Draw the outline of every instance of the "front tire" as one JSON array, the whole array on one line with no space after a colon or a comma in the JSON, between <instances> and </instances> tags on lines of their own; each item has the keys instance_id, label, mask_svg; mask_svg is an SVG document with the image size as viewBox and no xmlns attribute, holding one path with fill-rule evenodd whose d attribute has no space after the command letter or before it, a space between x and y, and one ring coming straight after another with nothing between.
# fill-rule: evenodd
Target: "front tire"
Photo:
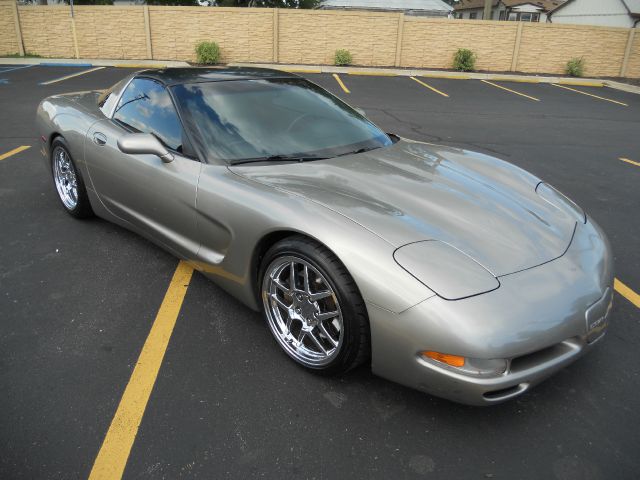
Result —
<instances>
[{"instance_id":1,"label":"front tire","mask_svg":"<svg viewBox=\"0 0 640 480\"><path fill-rule=\"evenodd\" d=\"M58 197L66 211L71 215L77 218L86 218L94 215L88 197L83 179L72 158L67 144L62 137L58 137L52 142L51 153L51 166L54 184Z\"/></svg>"},{"instance_id":2,"label":"front tire","mask_svg":"<svg viewBox=\"0 0 640 480\"><path fill-rule=\"evenodd\" d=\"M369 357L370 347L369 325L365 306L355 283L344 266L334 254L321 244L302 236L293 236L280 241L267 252L262 263L261 276L261 293L266 321L276 341L287 355L300 365L310 370L326 374L336 374L343 373L366 361Z\"/></svg>"}]
</instances>

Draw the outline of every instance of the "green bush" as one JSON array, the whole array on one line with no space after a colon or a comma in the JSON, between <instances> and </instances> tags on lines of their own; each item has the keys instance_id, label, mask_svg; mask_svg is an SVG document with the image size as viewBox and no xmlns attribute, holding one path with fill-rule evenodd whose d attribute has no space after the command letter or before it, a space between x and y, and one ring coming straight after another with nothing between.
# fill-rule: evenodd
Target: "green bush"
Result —
<instances>
[{"instance_id":1,"label":"green bush","mask_svg":"<svg viewBox=\"0 0 640 480\"><path fill-rule=\"evenodd\" d=\"M220 56L220 49L217 43L212 41L210 42L204 41L197 44L195 48L197 58L197 62L201 64L215 64L219 62Z\"/></svg>"},{"instance_id":2,"label":"green bush","mask_svg":"<svg viewBox=\"0 0 640 480\"><path fill-rule=\"evenodd\" d=\"M476 57L475 53L468 49L461 48L455 53L453 61L453 69L460 71L472 71L475 69L475 65Z\"/></svg>"},{"instance_id":3,"label":"green bush","mask_svg":"<svg viewBox=\"0 0 640 480\"><path fill-rule=\"evenodd\" d=\"M573 58L568 61L566 65L565 71L567 75L575 77L582 77L584 73L584 69L585 63L583 57L579 58Z\"/></svg>"},{"instance_id":4,"label":"green bush","mask_svg":"<svg viewBox=\"0 0 640 480\"><path fill-rule=\"evenodd\" d=\"M19 53L15 53L3 55L1 55L1 57L10 58L43 58L41 55L33 53L27 52L26 51L25 55L20 55Z\"/></svg>"},{"instance_id":5,"label":"green bush","mask_svg":"<svg viewBox=\"0 0 640 480\"><path fill-rule=\"evenodd\" d=\"M335 51L334 62L335 66L344 66L352 64L352 55L348 50L344 49L339 49Z\"/></svg>"}]
</instances>

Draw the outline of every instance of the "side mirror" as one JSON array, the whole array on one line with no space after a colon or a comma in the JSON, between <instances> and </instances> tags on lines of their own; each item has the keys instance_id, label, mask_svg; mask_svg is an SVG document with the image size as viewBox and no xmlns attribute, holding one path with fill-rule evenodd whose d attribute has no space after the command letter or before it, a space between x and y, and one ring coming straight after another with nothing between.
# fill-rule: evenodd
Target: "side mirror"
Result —
<instances>
[{"instance_id":1,"label":"side mirror","mask_svg":"<svg viewBox=\"0 0 640 480\"><path fill-rule=\"evenodd\" d=\"M364 109L358 107L354 107L354 108L358 113L364 117L366 117L366 113Z\"/></svg>"},{"instance_id":2,"label":"side mirror","mask_svg":"<svg viewBox=\"0 0 640 480\"><path fill-rule=\"evenodd\" d=\"M158 139L154 135L145 133L135 133L121 136L117 141L117 145L121 152L129 154L150 154L157 155L165 163L169 163L173 161L174 157Z\"/></svg>"}]
</instances>

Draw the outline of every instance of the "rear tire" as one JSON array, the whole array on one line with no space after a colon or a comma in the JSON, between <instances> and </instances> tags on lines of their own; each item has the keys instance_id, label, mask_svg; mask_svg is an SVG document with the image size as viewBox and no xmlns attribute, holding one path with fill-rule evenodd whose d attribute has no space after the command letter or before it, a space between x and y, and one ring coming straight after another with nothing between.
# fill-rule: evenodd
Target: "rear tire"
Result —
<instances>
[{"instance_id":1,"label":"rear tire","mask_svg":"<svg viewBox=\"0 0 640 480\"><path fill-rule=\"evenodd\" d=\"M300 365L312 371L328 375L343 373L367 361L370 354L370 329L365 304L353 279L338 258L324 246L306 237L292 236L277 243L265 254L260 272L260 288L266 321L276 341L285 353Z\"/></svg>"},{"instance_id":2,"label":"rear tire","mask_svg":"<svg viewBox=\"0 0 640 480\"><path fill-rule=\"evenodd\" d=\"M85 184L80 171L77 167L70 153L70 150L65 140L61 137L57 137L52 141L50 162L54 184L58 197L64 208L69 214L77 218L86 218L94 215L86 190Z\"/></svg>"}]
</instances>

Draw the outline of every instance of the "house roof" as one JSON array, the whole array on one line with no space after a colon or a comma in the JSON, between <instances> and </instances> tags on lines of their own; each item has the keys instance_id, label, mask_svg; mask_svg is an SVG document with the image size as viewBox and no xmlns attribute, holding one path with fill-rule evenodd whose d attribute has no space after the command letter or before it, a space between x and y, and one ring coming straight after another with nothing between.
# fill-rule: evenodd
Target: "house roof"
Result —
<instances>
[{"instance_id":1,"label":"house roof","mask_svg":"<svg viewBox=\"0 0 640 480\"><path fill-rule=\"evenodd\" d=\"M484 0L460 0L454 7L455 10L475 9L484 7ZM496 7L500 0L492 0L492 7Z\"/></svg>"},{"instance_id":2,"label":"house roof","mask_svg":"<svg viewBox=\"0 0 640 480\"><path fill-rule=\"evenodd\" d=\"M623 2L631 15L634 16L640 16L640 0L623 0Z\"/></svg>"},{"instance_id":3,"label":"house roof","mask_svg":"<svg viewBox=\"0 0 640 480\"><path fill-rule=\"evenodd\" d=\"M383 10L404 10L441 12L446 14L454 9L442 0L323 0L320 7L337 8Z\"/></svg>"},{"instance_id":4,"label":"house roof","mask_svg":"<svg viewBox=\"0 0 640 480\"><path fill-rule=\"evenodd\" d=\"M624 5L627 9L629 13L632 17L640 17L640 0L621 0ZM561 3L553 9L553 13L559 10L566 5L573 2L575 0L567 0Z\"/></svg>"},{"instance_id":5,"label":"house roof","mask_svg":"<svg viewBox=\"0 0 640 480\"><path fill-rule=\"evenodd\" d=\"M521 5L529 4L541 7L544 12L549 11L557 8L567 1L565 0L492 0L492 7L495 8L500 3L504 4L507 7L513 7ZM456 11L470 9L479 9L484 7L484 0L460 0L454 7ZM631 0L629 1L640 2L640 0Z\"/></svg>"}]
</instances>

